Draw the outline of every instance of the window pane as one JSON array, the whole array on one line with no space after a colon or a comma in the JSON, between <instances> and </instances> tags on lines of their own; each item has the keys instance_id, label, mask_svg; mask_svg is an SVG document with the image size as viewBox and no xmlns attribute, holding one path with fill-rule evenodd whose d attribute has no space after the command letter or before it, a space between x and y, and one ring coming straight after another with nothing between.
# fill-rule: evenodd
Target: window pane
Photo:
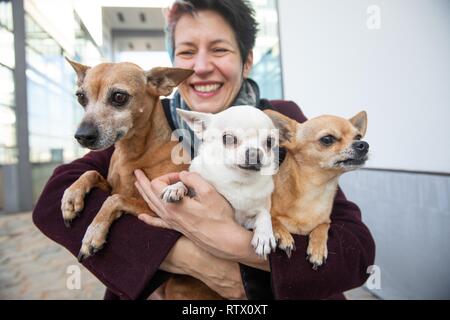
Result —
<instances>
[{"instance_id":1,"label":"window pane","mask_svg":"<svg viewBox=\"0 0 450 320\"><path fill-rule=\"evenodd\" d=\"M14 68L15 64L14 47L14 38L13 33L4 28L0 26L0 46L1 50L0 59L0 63L7 66L11 68Z\"/></svg>"},{"instance_id":2,"label":"window pane","mask_svg":"<svg viewBox=\"0 0 450 320\"><path fill-rule=\"evenodd\" d=\"M255 10L257 21L259 25L259 29L254 50L254 65L250 77L256 81L259 85L262 98L273 99L281 99L283 96L282 90L281 69L281 64L279 51L278 20L278 14L275 0L250 0Z\"/></svg>"}]
</instances>

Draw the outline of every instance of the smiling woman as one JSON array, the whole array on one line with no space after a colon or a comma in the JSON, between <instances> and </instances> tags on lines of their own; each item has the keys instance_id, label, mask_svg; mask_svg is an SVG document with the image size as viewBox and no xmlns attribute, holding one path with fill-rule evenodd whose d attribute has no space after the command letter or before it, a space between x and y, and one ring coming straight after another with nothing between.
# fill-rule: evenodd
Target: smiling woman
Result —
<instances>
[{"instance_id":1,"label":"smiling woman","mask_svg":"<svg viewBox=\"0 0 450 320\"><path fill-rule=\"evenodd\" d=\"M243 81L247 78L253 61L253 57L251 51L245 58L244 64L232 27L219 14L212 11L201 11L194 15L183 15L176 25L174 35L174 66L195 70L195 75L180 85L179 90L185 101L195 111L216 113L224 109L232 103L240 89Z\"/></svg>"},{"instance_id":2,"label":"smiling woman","mask_svg":"<svg viewBox=\"0 0 450 320\"><path fill-rule=\"evenodd\" d=\"M151 292L178 299L186 298L271 299L312 299L343 298L342 292L361 285L367 278L366 269L374 260L374 245L370 233L362 222L359 208L347 200L340 190L334 200L328 245L332 252L326 265L317 271L312 270L304 255L308 241L307 237L293 235L297 249L289 259L282 251L271 253L268 260L259 259L251 245L252 232L236 223L232 207L214 187L197 174L185 172L171 172L150 180L138 169L127 185L140 191L150 208L158 217L144 216L143 220L154 226L150 227L133 217L127 216L119 219L109 234L108 243L103 250L84 264L108 286L107 299L121 298L136 299L147 298ZM194 69L194 73L179 88L172 99L163 99L160 114L165 117L172 130L183 129L189 133L187 124L178 116L177 109L215 113L236 105L250 105L262 110L273 109L299 122L307 120L294 102L276 100L270 101L260 98L258 85L248 77L252 66L257 26L254 12L248 2L243 0L177 0L167 14L169 51L175 67ZM86 228L109 194L97 189L86 199L84 211L68 234L58 213L63 191L88 170L96 170L106 177L114 149L87 154L84 158L56 169L34 211L33 220L44 233L76 254ZM162 190L168 185L181 180L187 186L193 188L196 194L193 199L176 204L168 204L161 201ZM179 274L185 283L192 284L195 280L197 290L192 290L192 286L170 286L165 272ZM183 143L190 142L190 136L182 134ZM343 244L352 244L350 249Z\"/></svg>"}]
</instances>

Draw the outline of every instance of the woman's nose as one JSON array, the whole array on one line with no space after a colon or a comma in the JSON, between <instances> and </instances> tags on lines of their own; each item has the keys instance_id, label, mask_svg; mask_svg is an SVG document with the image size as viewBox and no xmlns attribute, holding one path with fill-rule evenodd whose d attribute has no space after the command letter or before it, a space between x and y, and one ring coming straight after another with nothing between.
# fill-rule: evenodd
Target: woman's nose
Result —
<instances>
[{"instance_id":1,"label":"woman's nose","mask_svg":"<svg viewBox=\"0 0 450 320\"><path fill-rule=\"evenodd\" d=\"M200 75L208 74L214 70L214 65L212 60L208 53L204 52L200 52L196 55L195 60L195 64L193 68L195 72L195 74Z\"/></svg>"}]
</instances>

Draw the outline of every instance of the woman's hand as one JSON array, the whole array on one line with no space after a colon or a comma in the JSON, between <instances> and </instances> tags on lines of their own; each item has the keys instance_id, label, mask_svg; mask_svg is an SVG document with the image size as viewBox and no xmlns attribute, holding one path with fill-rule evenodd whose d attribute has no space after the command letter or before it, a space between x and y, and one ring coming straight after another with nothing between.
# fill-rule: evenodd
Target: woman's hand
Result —
<instances>
[{"instance_id":1,"label":"woman's hand","mask_svg":"<svg viewBox=\"0 0 450 320\"><path fill-rule=\"evenodd\" d=\"M141 170L135 170L137 180L135 185L150 207L159 217L155 217L143 214L138 218L153 226L168 228L179 231L201 248L217 257L239 262L265 270L269 269L267 261L261 260L255 253L251 245L252 233L235 222L233 209L227 201L207 182L198 174L184 171L179 173L170 173L150 181ZM164 188L181 180L186 186L195 190L194 198L185 197L178 203L166 203L161 200L161 195Z\"/></svg>"},{"instance_id":2,"label":"woman's hand","mask_svg":"<svg viewBox=\"0 0 450 320\"><path fill-rule=\"evenodd\" d=\"M212 255L200 248L187 238L182 236L175 244L161 265L159 269L172 273L192 276L198 279L204 283L210 288L226 299L246 299L245 291L243 285L238 263L218 258Z\"/></svg>"}]
</instances>

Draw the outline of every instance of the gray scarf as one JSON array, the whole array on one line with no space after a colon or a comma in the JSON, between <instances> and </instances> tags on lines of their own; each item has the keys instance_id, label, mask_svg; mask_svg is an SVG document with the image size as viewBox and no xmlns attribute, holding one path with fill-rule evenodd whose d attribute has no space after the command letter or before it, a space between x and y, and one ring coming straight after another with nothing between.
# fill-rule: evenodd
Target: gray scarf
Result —
<instances>
[{"instance_id":1,"label":"gray scarf","mask_svg":"<svg viewBox=\"0 0 450 320\"><path fill-rule=\"evenodd\" d=\"M185 122L180 118L176 112L177 107L184 110L191 110L182 98L178 90L174 95L173 99L170 102L170 114L176 129L174 132L177 137L181 139L184 149L190 153L191 159L196 156L196 153L201 142ZM230 106L243 105L258 106L260 103L259 88L255 81L248 78L244 80L240 90L236 98Z\"/></svg>"}]
</instances>

